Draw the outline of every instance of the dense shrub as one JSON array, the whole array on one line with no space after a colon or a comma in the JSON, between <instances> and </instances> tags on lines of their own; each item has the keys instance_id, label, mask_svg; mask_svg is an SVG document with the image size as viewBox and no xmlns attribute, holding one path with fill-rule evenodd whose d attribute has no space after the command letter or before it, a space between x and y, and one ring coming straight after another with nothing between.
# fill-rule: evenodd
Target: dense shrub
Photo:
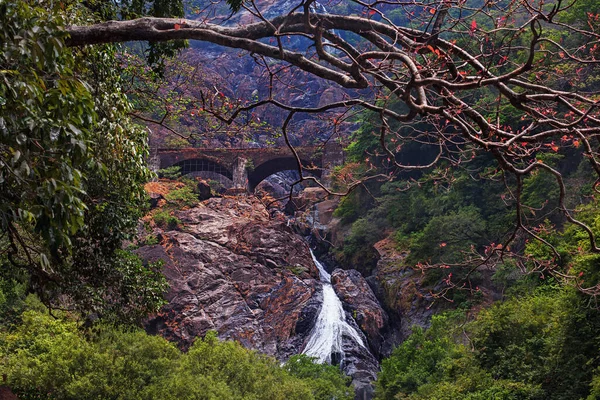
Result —
<instances>
[{"instance_id":1,"label":"dense shrub","mask_svg":"<svg viewBox=\"0 0 600 400\"><path fill-rule=\"evenodd\" d=\"M176 217L172 215L166 210L161 210L153 214L153 219L156 224L157 225L162 228L171 229L171 230L175 229L180 225L181 221Z\"/></svg>"},{"instance_id":2,"label":"dense shrub","mask_svg":"<svg viewBox=\"0 0 600 400\"><path fill-rule=\"evenodd\" d=\"M63 317L57 318L50 316L40 304L22 314L22 322L12 330L0 333L0 367L7 376L10 387L23 399L78 399L168 400L193 399L229 400L309 400L352 399L354 394L346 379L337 367L316 365L306 358L294 358L288 367L281 367L276 360L246 349L236 342L220 342L214 332L209 332L204 339L198 338L187 353L182 353L172 344L157 336L151 336L140 330L124 330L105 325L83 332L76 322Z\"/></svg>"},{"instance_id":3,"label":"dense shrub","mask_svg":"<svg viewBox=\"0 0 600 400\"><path fill-rule=\"evenodd\" d=\"M186 185L178 189L173 190L166 194L165 197L166 200L175 204L180 207L188 206L189 207L196 205L198 202L198 196L193 190L190 186Z\"/></svg>"},{"instance_id":4,"label":"dense shrub","mask_svg":"<svg viewBox=\"0 0 600 400\"><path fill-rule=\"evenodd\" d=\"M474 321L468 322L453 315L434 317L431 328L425 331L419 328L383 362L377 385L377 399L518 399L561 400L595 398L599 360L597 341L600 336L600 314L587 306L587 299L569 288L544 287L523 298L515 298L482 311Z\"/></svg>"},{"instance_id":5,"label":"dense shrub","mask_svg":"<svg viewBox=\"0 0 600 400\"><path fill-rule=\"evenodd\" d=\"M158 170L158 176L161 178L169 179L173 180L177 179L181 177L181 167L179 166L173 166Z\"/></svg>"}]
</instances>

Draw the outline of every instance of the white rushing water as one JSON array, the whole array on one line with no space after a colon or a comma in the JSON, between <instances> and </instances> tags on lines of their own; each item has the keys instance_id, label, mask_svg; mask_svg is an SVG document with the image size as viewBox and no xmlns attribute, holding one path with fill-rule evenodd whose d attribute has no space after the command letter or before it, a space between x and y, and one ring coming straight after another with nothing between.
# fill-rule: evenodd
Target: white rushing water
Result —
<instances>
[{"instance_id":1,"label":"white rushing water","mask_svg":"<svg viewBox=\"0 0 600 400\"><path fill-rule=\"evenodd\" d=\"M311 249L311 256L320 273L320 279L322 283L323 293L323 304L306 346L302 352L306 355L317 358L317 362L324 363L331 363L332 359L332 354L338 354L343 356L342 337L345 335L349 337L360 346L364 347L363 341L359 333L350 325L345 321L345 314L341 302L335 293L330 281L331 277L321 264L315 257Z\"/></svg>"},{"instance_id":2,"label":"white rushing water","mask_svg":"<svg viewBox=\"0 0 600 400\"><path fill-rule=\"evenodd\" d=\"M329 13L326 7L322 4L317 1L317 2L312 3L310 6L310 11L314 13L320 13L321 11L325 14L329 14ZM333 48L329 51L333 53L335 54L339 51ZM331 31L334 35L337 35L336 29ZM324 40L325 45L326 44L331 43L326 40Z\"/></svg>"}]
</instances>

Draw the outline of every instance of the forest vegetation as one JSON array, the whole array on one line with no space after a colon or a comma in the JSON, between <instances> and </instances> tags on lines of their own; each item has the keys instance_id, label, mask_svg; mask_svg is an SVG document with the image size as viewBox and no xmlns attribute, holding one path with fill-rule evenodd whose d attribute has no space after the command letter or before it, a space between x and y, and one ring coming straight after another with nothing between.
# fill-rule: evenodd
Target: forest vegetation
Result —
<instances>
[{"instance_id":1,"label":"forest vegetation","mask_svg":"<svg viewBox=\"0 0 600 400\"><path fill-rule=\"evenodd\" d=\"M0 338L0 365L14 391L23 399L170 398L245 399L342 399L354 396L340 371L298 355L283 365L231 342L219 342L212 332L183 353L164 339L141 332L138 323L161 307L166 284L157 264L145 264L127 248L148 205L142 185L149 180L147 130L131 119L148 101L124 92L128 70L120 67L125 48L112 42L147 40L145 73L161 79L167 58L186 46L185 39L196 39L248 51L266 68L273 59L351 90L354 97L318 107L295 107L282 103L275 92L265 99L228 99L219 92L198 100L203 117L230 124L243 112L271 104L286 116L279 131L288 140L290 123L300 114L326 113L334 126L346 122L356 127L345 143L349 161L336 171L334 191L346 193L335 213L350 230L342 247L334 251L339 263L368 275L376 266L375 242L391 237L397 250L407 255L395 268L422 271L437 301L448 301L455 310L433 318L430 329L419 328L384 361L375 390L378 399L594 399L600 396L600 322L597 299L600 289L599 210L597 201L599 112L598 83L600 7L595 1L507 2L353 2L358 14L343 4L331 8L340 14L312 13L310 1L300 2L294 12L270 19L261 15L253 2L227 1L227 7L254 11L255 25L230 27L184 19L184 3L176 1L60 1L0 0ZM298 35L312 43L308 58L281 40L284 35ZM501 301L492 305L485 301L484 284L501 292ZM171 200L185 202L192 194L182 188ZM394 309L395 288L386 288L389 308ZM163 223L178 225L165 214Z\"/></svg>"}]
</instances>

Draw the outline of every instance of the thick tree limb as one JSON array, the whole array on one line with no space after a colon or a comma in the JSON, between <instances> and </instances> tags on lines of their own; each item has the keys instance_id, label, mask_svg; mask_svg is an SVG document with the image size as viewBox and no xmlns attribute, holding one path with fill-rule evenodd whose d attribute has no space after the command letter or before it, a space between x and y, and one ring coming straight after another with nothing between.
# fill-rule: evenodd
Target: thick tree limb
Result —
<instances>
[{"instance_id":1,"label":"thick tree limb","mask_svg":"<svg viewBox=\"0 0 600 400\"><path fill-rule=\"evenodd\" d=\"M371 88L375 94L374 99L346 100L323 108L304 109L287 105L270 98L235 110L229 115L213 115L228 124L240 113L269 103L289 112L283 128L285 140L290 119L297 113L325 111L334 107L361 107L377 112L381 120L379 139L386 157L399 170L430 168L442 160L457 164L462 161L455 148L467 145L492 154L502 169L515 177L518 183L517 198L517 226L504 248L522 232L550 245L528 227L522 217L521 192L524 176L536 170L543 170L553 175L560 189L559 208L567 221L579 226L588 234L592 251L600 252L594 232L575 217L565 204L565 185L559 171L539 162L537 156L541 150L555 149L557 143L579 146L600 180L599 153L595 144L600 136L600 101L596 94L567 89L565 84L549 85L548 76L562 71L553 69L555 63L570 63L570 69L595 67L598 63L592 44L599 39L593 28L589 31L557 22L556 26L582 38L579 43L589 43L588 47L571 49L544 34L555 22L558 9L549 12L516 2L511 7L519 7L521 26L506 27L487 9L476 10L493 28L482 30L474 19L469 30L464 21L453 16L451 2L439 1L423 31L396 26L379 11L374 4L366 6L374 14L381 15L381 22L364 17L313 13L309 1L283 16L266 19L258 8L251 11L260 21L243 26L229 27L183 19L147 18L129 21L113 21L91 26L69 26L68 46L141 40L158 41L193 39L244 50L267 58L284 61L313 75L336 83L345 88ZM395 158L398 147L389 139L414 140L436 148L436 154L432 161L416 165L400 164ZM392 123L409 123L417 120L431 128L407 139ZM283 46L283 35L307 37L314 44L305 50ZM518 114L523 122L520 126L504 126L501 116L503 112ZM392 97L403 104L402 111L392 110L387 105ZM346 40L344 33L361 37L360 46ZM301 181L313 178L303 177L300 164ZM433 21L431 33L426 32Z\"/></svg>"}]
</instances>

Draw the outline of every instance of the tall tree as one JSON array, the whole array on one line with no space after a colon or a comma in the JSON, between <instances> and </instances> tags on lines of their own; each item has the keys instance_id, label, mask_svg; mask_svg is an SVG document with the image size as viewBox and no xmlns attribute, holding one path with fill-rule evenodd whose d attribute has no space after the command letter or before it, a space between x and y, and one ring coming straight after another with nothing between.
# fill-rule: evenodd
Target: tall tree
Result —
<instances>
[{"instance_id":1,"label":"tall tree","mask_svg":"<svg viewBox=\"0 0 600 400\"><path fill-rule=\"evenodd\" d=\"M351 2L358 15L327 13L318 2L308 1L286 6L274 16L269 4L229 1L228 6L246 12L237 25L212 24L208 15L197 21L163 17L156 2L127 2L89 1L82 4L96 8L102 17L123 19L91 25L69 19L67 45L72 47L137 40L160 42L193 39L247 51L267 69L275 59L285 64L271 75L288 74L291 66L349 89L368 90L370 94L312 108L301 108L280 102L271 91L269 97L241 107L224 107L217 93L206 101L204 110L228 123L244 112L267 104L281 108L288 116L281 129L286 138L291 121L297 114L363 108L379 115L372 129L382 148L374 155L385 159L392 174L435 167L464 166L478 153L491 154L505 178L509 195L503 200L516 209L515 229L504 242L473 258L481 265L502 257L516 238L529 236L546 243L558 258L558 253L529 223L523 197L524 179L533 174L544 173L553 178L558 188L556 205L566 220L581 228L587 236L591 252L600 252L594 230L580 220L565 199L567 191L562 174L542 154L568 151L581 153L588 163L597 183L600 172L596 142L600 127L595 79L581 80L594 75L598 65L598 29L600 21L595 3L583 10L578 2L531 5L528 1L468 2L426 1L399 1L391 2ZM5 193L19 192L18 186L30 182L29 192L42 181L49 195L32 201L32 194L25 198L35 206L19 207L21 199L8 201L4 224L10 257L32 253L18 250L22 226L32 225L34 234L43 235L53 259L65 258L59 246L70 247L70 236L84 225L81 168L64 169L72 163L79 167L88 154L85 139L95 123L95 114L84 112L92 106L92 99L79 79L55 79L50 75L79 77L69 67L61 74L64 65L73 65L73 55L62 48L64 10L56 9L23 27L14 25L24 17L19 14L29 2L19 2L17 7L2 1L3 10L11 11L3 27L8 47L29 43L29 52L20 71L34 70L31 74L14 73L16 52L5 51L3 65L6 88L22 87L6 80L21 76L30 76L37 93L16 93L4 88L1 95L12 108L7 132L20 132L22 121L19 116L30 111L27 98L42 99L69 86L68 93L80 92L71 105L49 106L51 113L46 133L32 141L28 133L46 125L27 121L25 135L13 134L2 156L14 186ZM51 174L61 171L59 177L47 177L34 169L35 179L25 180L16 172L29 175L32 163L21 163L23 142L31 153L57 147L59 157L41 157L47 162L58 162L58 166L41 172ZM409 141L431 149L423 158L403 163L396 153ZM19 41L28 28L37 40L42 24L51 34L47 42L59 51L46 51L45 41ZM45 281L52 279L44 251L26 263L37 263ZM124 19L156 11L157 18ZM33 109L43 113L47 106L41 103ZM117 6L107 14L106 5ZM295 37L309 44L301 47ZM61 201L66 192L75 194ZM54 144L55 137L66 142ZM64 95L55 101L68 101ZM39 141L47 136L48 145ZM589 291L600 291L596 284ZM65 59L56 61L54 53ZM400 101L401 107L389 107Z\"/></svg>"},{"instance_id":2,"label":"tall tree","mask_svg":"<svg viewBox=\"0 0 600 400\"><path fill-rule=\"evenodd\" d=\"M595 231L580 220L565 199L567 191L561 171L545 161L544 153L579 152L588 163L594 177L594 187L599 184L598 140L600 117L595 75L598 69L600 17L597 4L589 4L584 14L578 1L534 4L528 1L466 2L396 0L391 2L352 2L360 15L328 13L315 1L299 2L282 9L276 17L270 5L252 1L227 3L246 11L244 22L237 25L212 24L208 18L199 20L151 18L68 27L70 46L137 40L160 41L193 39L244 50L259 60L277 60L348 89L369 89L373 96L361 96L311 109L284 104L273 96L223 114L220 107L213 112L225 121L230 121L243 111L268 104L279 107L289 115L282 129L285 136L291 120L296 114L361 107L370 110L380 116L372 133L378 137L381 148L375 156L386 158L392 173L465 165L479 153L490 153L504 177L510 194L503 200L516 209L515 229L504 242L475 257L476 263L483 264L503 256L516 237L533 237L551 247L528 222L523 190L524 182L529 175L541 173L552 177L559 189L554 200L565 219L585 231L591 252L600 252ZM402 163L396 153L408 142L417 142L432 149L430 155L411 163ZM299 46L294 37L309 41L309 46ZM390 103L402 103L401 108L391 108ZM281 68L279 74L288 74L289 68ZM600 291L600 286L593 286L590 291ZM270 61L261 61L267 68Z\"/></svg>"},{"instance_id":3,"label":"tall tree","mask_svg":"<svg viewBox=\"0 0 600 400\"><path fill-rule=\"evenodd\" d=\"M145 128L131 124L127 116L130 106L120 87L120 77L114 69L115 51L111 45L72 51L64 46L65 33L63 27L67 12L56 3L0 0L0 34L3 48L0 57L0 224L0 258L2 278L28 281L29 289L37 292L48 305L65 307L128 319L135 319L160 305L164 281L156 267L143 265L139 259L121 250L124 241L132 237L145 202L145 195L141 185L151 176L146 166L147 149ZM83 17L79 10L69 17Z\"/></svg>"}]
</instances>

